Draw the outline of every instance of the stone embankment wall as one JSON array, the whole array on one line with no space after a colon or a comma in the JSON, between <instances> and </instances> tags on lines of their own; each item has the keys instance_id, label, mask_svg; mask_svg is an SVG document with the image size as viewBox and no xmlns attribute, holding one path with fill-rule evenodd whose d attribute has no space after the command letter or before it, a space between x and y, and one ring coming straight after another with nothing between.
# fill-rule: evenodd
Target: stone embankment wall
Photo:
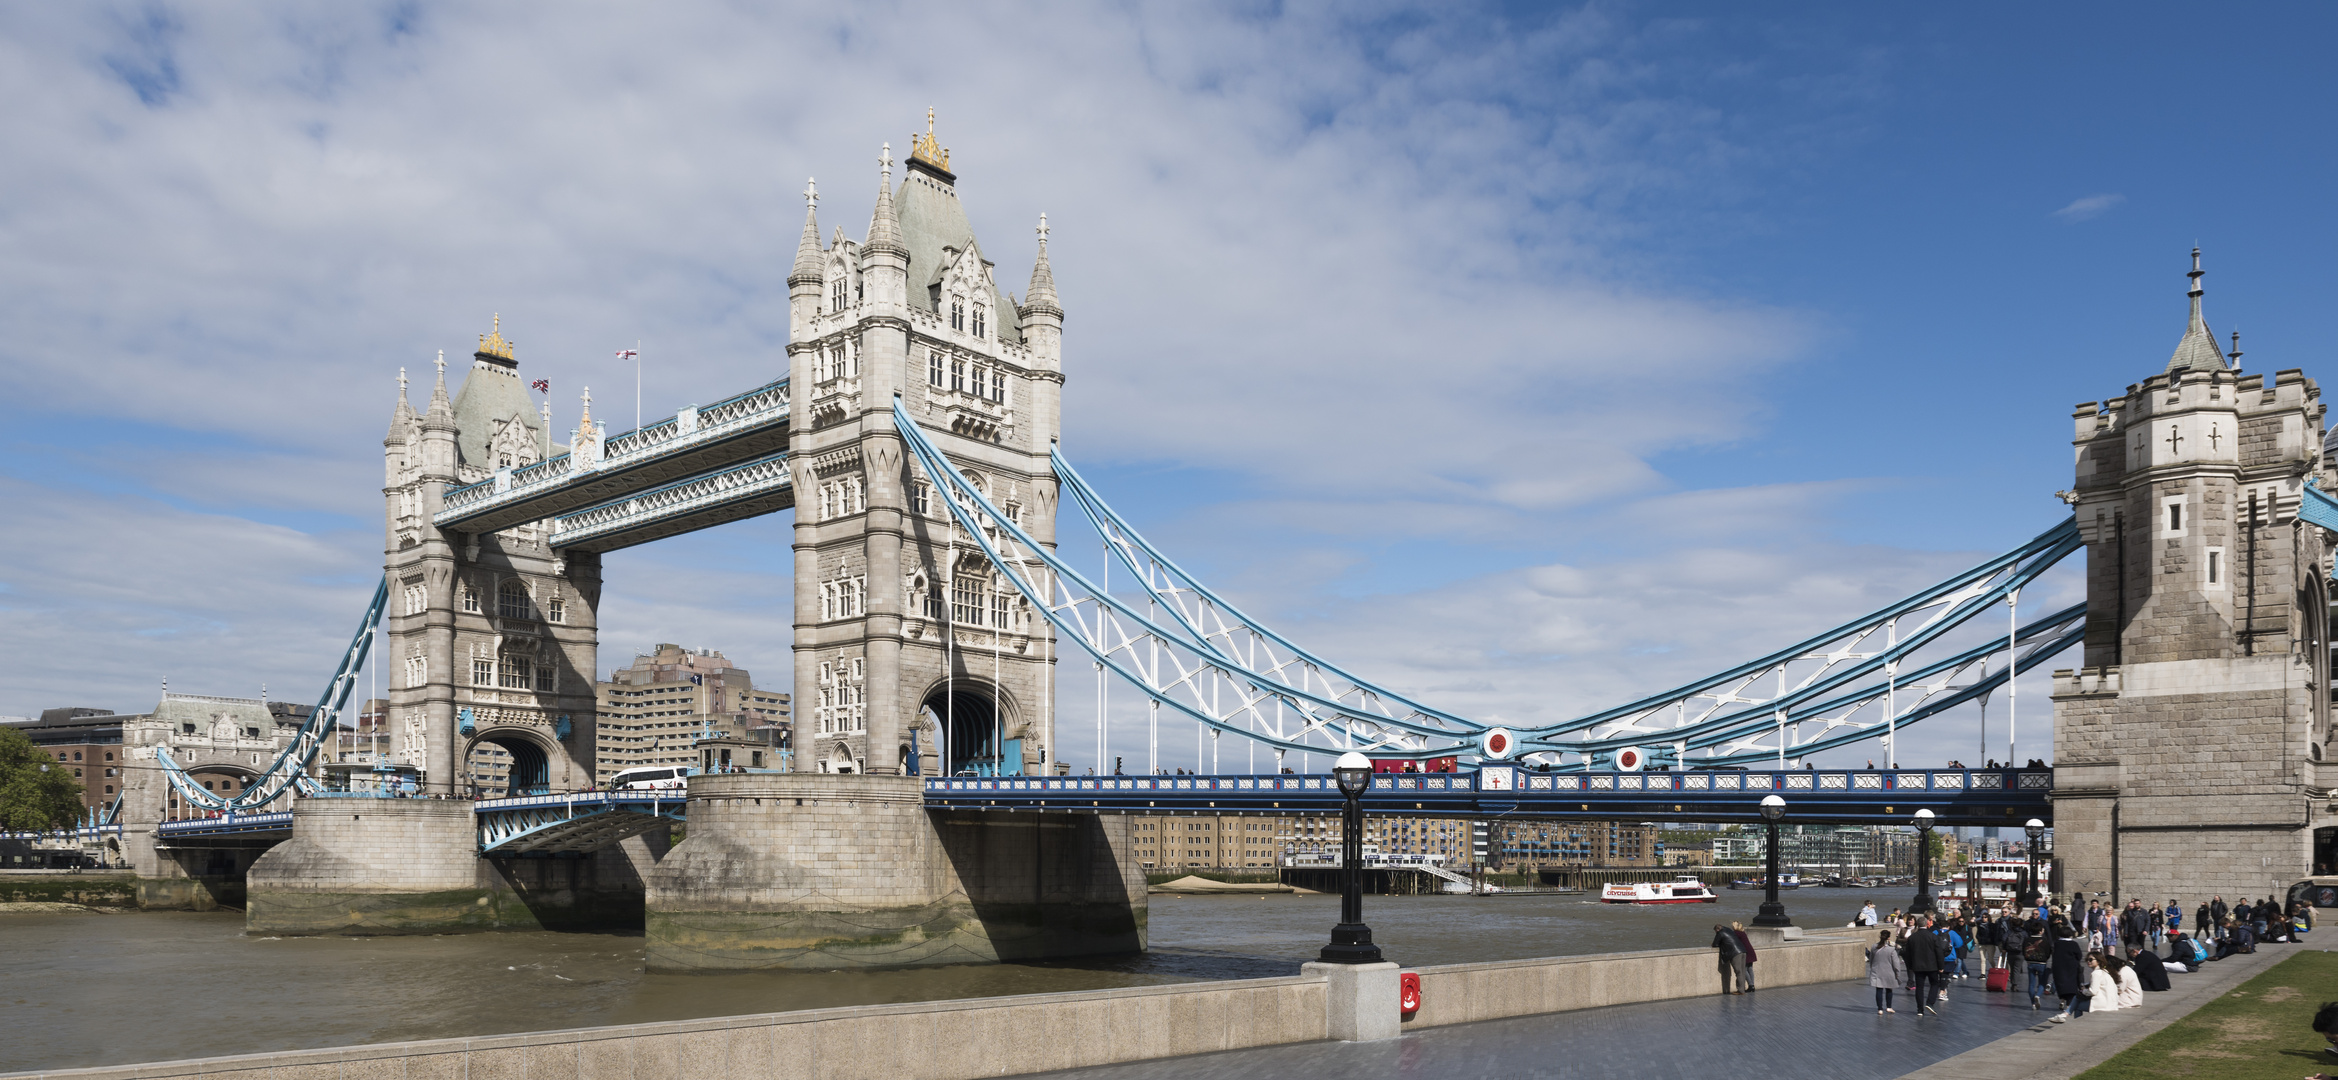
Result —
<instances>
[{"instance_id":1,"label":"stone embankment wall","mask_svg":"<svg viewBox=\"0 0 2338 1080\"><path fill-rule=\"evenodd\" d=\"M1130 854L1126 816L927 811L917 777L815 774L716 774L691 779L688 836L650 870L647 885L647 964L654 971L919 965L1138 952L1145 947L1147 904L1143 875Z\"/></svg>"},{"instance_id":2,"label":"stone embankment wall","mask_svg":"<svg viewBox=\"0 0 2338 1080\"><path fill-rule=\"evenodd\" d=\"M947 1080L1028 1073L1326 1039L1329 1032L1327 978L1304 976L796 1012L467 1039L451 1039L6 1076L2 1080L468 1080L489 1076L550 1080ZM1685 950L1418 968L1425 1001L1406 1028L1712 994L1718 990L1711 949ZM1757 983L1769 987L1860 979L1864 970L1860 938L1826 937L1760 948ZM1864 985L1845 988L1864 1001Z\"/></svg>"},{"instance_id":3,"label":"stone embankment wall","mask_svg":"<svg viewBox=\"0 0 2338 1080\"><path fill-rule=\"evenodd\" d=\"M135 908L138 904L138 878L130 873L117 873L47 870L0 871L0 903L64 903L103 908Z\"/></svg>"}]
</instances>

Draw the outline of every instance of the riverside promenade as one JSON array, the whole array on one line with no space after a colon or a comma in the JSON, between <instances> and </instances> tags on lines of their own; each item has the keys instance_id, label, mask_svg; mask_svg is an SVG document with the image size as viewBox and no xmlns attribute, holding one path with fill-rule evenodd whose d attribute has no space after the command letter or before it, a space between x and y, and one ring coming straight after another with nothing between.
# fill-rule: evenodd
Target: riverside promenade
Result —
<instances>
[{"instance_id":1,"label":"riverside promenade","mask_svg":"<svg viewBox=\"0 0 2338 1080\"><path fill-rule=\"evenodd\" d=\"M2053 1024L2046 1020L2059 1006L2050 994L2042 1011L2032 1012L2027 993L1987 993L1976 977L1955 986L1937 1018L1917 1019L1906 1011L1877 1017L1865 979L1775 988L1748 996L1688 998L1432 1028L1372 1043L1319 1042L1053 1072L1030 1080L1246 1080L1257 1077L1337 1076L1345 1080L1430 1080L1464 1075L1489 1080L1629 1077L1633 1080L1896 1080L2066 1080L2091 1068L2308 945L2266 945L2256 954L2208 964L2203 972L2171 976L2171 991L2146 994L2143 1007Z\"/></svg>"}]
</instances>

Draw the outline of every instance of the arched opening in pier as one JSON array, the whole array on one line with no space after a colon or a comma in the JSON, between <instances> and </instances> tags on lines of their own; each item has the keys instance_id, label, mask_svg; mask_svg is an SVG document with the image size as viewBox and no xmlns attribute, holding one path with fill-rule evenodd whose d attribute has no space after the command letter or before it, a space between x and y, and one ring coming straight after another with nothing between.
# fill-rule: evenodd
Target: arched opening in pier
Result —
<instances>
[{"instance_id":1,"label":"arched opening in pier","mask_svg":"<svg viewBox=\"0 0 2338 1080\"><path fill-rule=\"evenodd\" d=\"M467 752L458 790L489 798L545 793L550 789L549 752L531 736L515 731L489 731L472 742Z\"/></svg>"},{"instance_id":2,"label":"arched opening in pier","mask_svg":"<svg viewBox=\"0 0 2338 1080\"><path fill-rule=\"evenodd\" d=\"M941 730L943 745L938 748L946 757L945 773L949 775L1015 775L1021 773L1020 743L1007 737L1003 714L988 687L958 679L953 685L934 688L924 699L920 714L930 713Z\"/></svg>"}]
</instances>

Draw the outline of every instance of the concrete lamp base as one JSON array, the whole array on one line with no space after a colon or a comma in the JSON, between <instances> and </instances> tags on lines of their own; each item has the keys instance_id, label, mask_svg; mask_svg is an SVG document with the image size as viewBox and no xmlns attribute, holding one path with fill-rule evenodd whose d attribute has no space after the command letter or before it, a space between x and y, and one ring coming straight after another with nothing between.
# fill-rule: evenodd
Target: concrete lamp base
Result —
<instances>
[{"instance_id":1,"label":"concrete lamp base","mask_svg":"<svg viewBox=\"0 0 2338 1080\"><path fill-rule=\"evenodd\" d=\"M1352 1042L1392 1039L1400 1036L1399 985L1400 966L1392 962L1353 964L1312 962L1302 965L1301 974L1327 978L1326 1003L1329 1038Z\"/></svg>"}]
</instances>

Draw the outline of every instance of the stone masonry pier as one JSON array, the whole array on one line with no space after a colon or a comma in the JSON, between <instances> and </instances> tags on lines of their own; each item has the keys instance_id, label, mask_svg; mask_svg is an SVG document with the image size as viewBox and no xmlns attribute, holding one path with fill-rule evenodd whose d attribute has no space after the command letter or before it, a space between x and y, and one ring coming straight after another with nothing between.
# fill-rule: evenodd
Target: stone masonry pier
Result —
<instances>
[{"instance_id":1,"label":"stone masonry pier","mask_svg":"<svg viewBox=\"0 0 2338 1080\"><path fill-rule=\"evenodd\" d=\"M918 777L820 774L719 774L692 778L687 837L649 872L647 886L648 967L654 971L902 966L1140 952L1145 946L1147 903L1142 871L1129 852L1128 823L1122 815L927 811Z\"/></svg>"}]
</instances>

